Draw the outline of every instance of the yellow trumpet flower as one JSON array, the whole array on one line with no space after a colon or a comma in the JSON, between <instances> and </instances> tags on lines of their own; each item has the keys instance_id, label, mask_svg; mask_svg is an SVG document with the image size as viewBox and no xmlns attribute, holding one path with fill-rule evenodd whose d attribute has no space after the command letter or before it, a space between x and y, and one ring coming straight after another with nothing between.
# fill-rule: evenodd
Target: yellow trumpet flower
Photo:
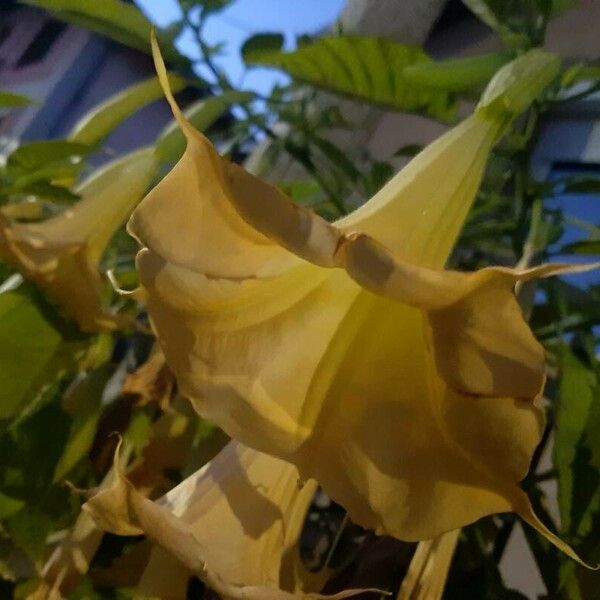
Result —
<instances>
[{"instance_id":1,"label":"yellow trumpet flower","mask_svg":"<svg viewBox=\"0 0 600 600\"><path fill-rule=\"evenodd\" d=\"M98 269L99 259L115 231L127 218L146 190L154 174L157 163L152 148L145 148L116 160L97 171L76 189L83 199L59 215L43 222L26 224L13 221L0 211L0 258L19 270L24 277L37 285L86 331L96 331L100 329L111 329L123 322L118 316L108 313L103 306L103 281Z\"/></svg>"},{"instance_id":2,"label":"yellow trumpet flower","mask_svg":"<svg viewBox=\"0 0 600 600\"><path fill-rule=\"evenodd\" d=\"M455 548L459 537L460 530L454 530L445 533L432 540L419 542L397 596L396 600L441 600Z\"/></svg>"},{"instance_id":3,"label":"yellow trumpet flower","mask_svg":"<svg viewBox=\"0 0 600 600\"><path fill-rule=\"evenodd\" d=\"M295 464L304 479L314 478L362 526L406 540L427 540L493 513L514 511L573 558L575 553L541 524L518 483L525 475L543 427L543 414L537 404L544 385L544 352L524 320L514 294L516 282L569 270L568 265L548 265L526 270L488 268L470 274L443 269L477 191L490 149L508 125L558 72L557 58L540 50L531 50L503 68L491 81L473 115L430 145L360 209L332 224L294 204L277 189L220 157L208 140L188 123L170 93L158 47L154 42L155 63L167 97L187 140L187 151L172 171L150 192L133 213L127 228L142 246L136 260L157 337L183 394L189 397L198 411L245 445Z\"/></svg>"},{"instance_id":4,"label":"yellow trumpet flower","mask_svg":"<svg viewBox=\"0 0 600 600\"><path fill-rule=\"evenodd\" d=\"M118 453L115 459L116 476L111 486L98 492L83 507L104 530L123 535L144 534L157 545L142 576L138 590L144 596L164 599L184 598L189 575L195 574L226 600L290 600L294 598L324 598L318 594L305 593L298 588L297 565L299 558L294 552L310 502L316 490L316 482L310 481L301 484L295 466L246 447L234 441L229 443L215 458L155 503L148 500L126 480L118 465ZM326 598L348 598L360 590L348 590Z\"/></svg>"}]
</instances>

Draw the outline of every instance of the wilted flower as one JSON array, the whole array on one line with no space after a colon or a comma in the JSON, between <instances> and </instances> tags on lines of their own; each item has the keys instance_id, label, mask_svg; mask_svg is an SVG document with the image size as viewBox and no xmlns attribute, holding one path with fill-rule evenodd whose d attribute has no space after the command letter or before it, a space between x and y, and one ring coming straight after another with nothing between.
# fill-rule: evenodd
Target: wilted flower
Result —
<instances>
[{"instance_id":1,"label":"wilted flower","mask_svg":"<svg viewBox=\"0 0 600 600\"><path fill-rule=\"evenodd\" d=\"M515 282L567 270L565 265L547 265L523 271L497 267L470 273L443 270L479 185L489 151L507 125L557 73L558 59L540 50L529 51L502 69L489 85L473 115L430 145L365 205L333 225L291 202L277 189L221 158L207 139L188 124L167 88L164 66L155 45L157 67L167 95L189 145L180 162L144 199L129 221L129 231L143 246L136 260L155 332L181 389L203 416L219 424L230 436L251 447L295 464L303 478L315 478L358 524L406 540L429 539L493 513L515 511L572 557L575 553L542 525L518 483L525 475L543 427L543 413L536 404L544 385L544 352L524 320L514 294Z\"/></svg>"},{"instance_id":2,"label":"wilted flower","mask_svg":"<svg viewBox=\"0 0 600 600\"><path fill-rule=\"evenodd\" d=\"M162 351L155 343L148 358L137 370L127 375L123 383L122 394L126 395L135 399L136 405L143 406L150 404L158 404L163 411L167 410L174 391L174 378L167 365Z\"/></svg>"},{"instance_id":3,"label":"wilted flower","mask_svg":"<svg viewBox=\"0 0 600 600\"><path fill-rule=\"evenodd\" d=\"M115 231L126 219L147 188L155 171L156 161L152 149L148 148L132 153L109 164L95 173L76 189L83 199L59 215L40 223L29 224L14 222L0 212L0 257L20 271L25 278L35 283L55 301L65 313L76 320L82 330L89 331L114 328L120 321L119 317L105 311L103 304L103 281L98 269L100 258Z\"/></svg>"}]
</instances>

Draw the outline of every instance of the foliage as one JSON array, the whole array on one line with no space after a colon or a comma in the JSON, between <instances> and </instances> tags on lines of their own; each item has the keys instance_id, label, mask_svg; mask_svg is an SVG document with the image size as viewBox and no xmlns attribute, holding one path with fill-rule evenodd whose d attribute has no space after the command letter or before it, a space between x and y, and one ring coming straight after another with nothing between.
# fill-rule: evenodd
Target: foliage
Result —
<instances>
[{"instance_id":1,"label":"foliage","mask_svg":"<svg viewBox=\"0 0 600 600\"><path fill-rule=\"evenodd\" d=\"M144 106L162 97L162 91L155 77L151 77L147 80L130 87L110 98L86 115L86 117L77 123L70 132L69 139L73 142L84 144L91 146L102 142L104 138L124 120ZM177 76L172 76L170 80L174 90L178 91L185 87L185 81Z\"/></svg>"},{"instance_id":2,"label":"foliage","mask_svg":"<svg viewBox=\"0 0 600 600\"><path fill-rule=\"evenodd\" d=\"M179 395L170 371L151 350L155 341L143 305L135 294L115 300L107 284L98 292L113 311L127 317L127 325L117 330L84 332L14 268L0 262L0 592L24 598L42 585L37 575L74 528L82 500L63 485L67 479L80 489L105 485L110 478L117 431L124 438L122 454L131 481L148 496L158 497L215 455L225 443L225 434L195 415ZM501 52L458 59L434 60L422 49L381 38L342 34L299 41L296 50L283 51L284 36L274 31L249 37L241 51L249 69L259 65L282 69L293 82L273 89L268 95L237 88L214 60L219 51L204 42L205 23L233 0L179 0L182 18L174 27L158 32L174 92L189 87L206 95L185 108L187 119L216 143L221 152L256 173L267 175L294 200L333 221L375 193L393 174L398 161L421 151L418 144L405 145L386 161L376 160L363 148L349 148L335 141L358 126L348 118L347 101L448 122L455 120L460 102L471 102L502 65L527 49L543 46L547 21L570 4L562 0L495 1L463 0L475 15L498 34L504 46ZM597 535L600 518L600 377L595 326L600 324L600 286L578 287L559 279L542 281L534 291L524 285L519 294L536 335L544 342L549 364L547 430L524 484L542 514L545 510L544 481L557 482L561 524L549 522L592 563L600 559ZM599 178L572 176L558 182L538 181L530 164L543 117L555 107L583 98L600 88L600 72L595 64L561 65L561 72L493 152L474 207L451 258L452 266L469 270L495 263L526 266L557 255L599 254L600 232L597 223L576 222L561 209L551 208L548 199L563 193L599 194ZM107 157L106 139L124 120L163 94L155 77L120 91L84 116L65 139L24 142L7 154L0 167L0 229L7 220L36 223L70 209L79 198L77 183ZM343 519L341 506L316 501L302 537L302 556L313 558L328 592L347 587L384 586L395 594L412 553L412 545L380 539ZM515 524L513 515L484 519L462 531L444 597L520 598L520 593L506 588L498 567ZM64 585L73 598L129 598L147 548L136 539L88 534L85 550L90 566ZM150 52L151 23L135 5L119 0L22 0L62 19L144 52ZM550 597L591 599L597 591L597 579L563 557L533 534L526 534ZM120 228L104 254L100 269L112 268L117 284L132 290L137 284L134 266L135 245ZM154 179L181 158L186 140L173 120L153 143L157 166ZM199 59L182 56L173 42L184 28L195 38ZM30 99L2 90L0 110L18 110L30 105ZM561 244L562 232L575 224L584 233L580 240ZM389 569L379 582L368 579L375 558ZM552 469L541 471L541 456L553 438ZM518 94L511 105L491 102L486 111L520 110ZM278 179L276 166L287 161L295 166Z\"/></svg>"},{"instance_id":3,"label":"foliage","mask_svg":"<svg viewBox=\"0 0 600 600\"><path fill-rule=\"evenodd\" d=\"M393 109L423 112L442 119L452 118L456 108L447 88L415 85L419 78L419 71L413 71L413 76L408 78L404 74L407 67L431 61L422 49L399 44L389 40L352 35L342 36L324 36L301 46L294 52L284 53L274 47L275 37L261 35L249 39L241 50L247 63L281 67L298 80L331 91L348 95Z\"/></svg>"},{"instance_id":4,"label":"foliage","mask_svg":"<svg viewBox=\"0 0 600 600\"><path fill-rule=\"evenodd\" d=\"M32 103L32 100L25 96L5 91L0 91L0 107L11 107L24 106Z\"/></svg>"},{"instance_id":5,"label":"foliage","mask_svg":"<svg viewBox=\"0 0 600 600\"><path fill-rule=\"evenodd\" d=\"M104 0L100 2L88 0L27 0L27 3L52 11L61 19L107 36L119 42L149 53L149 41L152 25L139 9L131 4L117 0ZM186 63L185 59L178 54L176 50L167 43L165 50L166 54L174 61ZM164 42L168 42L167 36Z\"/></svg>"},{"instance_id":6,"label":"foliage","mask_svg":"<svg viewBox=\"0 0 600 600\"><path fill-rule=\"evenodd\" d=\"M32 409L46 389L65 375L89 364L89 352L96 340L82 336L70 323L63 323L48 304L32 290L22 284L17 290L4 292L0 296L0 336L3 341L0 358L3 369L0 378L0 420L6 420L18 416L23 410L27 411Z\"/></svg>"}]
</instances>

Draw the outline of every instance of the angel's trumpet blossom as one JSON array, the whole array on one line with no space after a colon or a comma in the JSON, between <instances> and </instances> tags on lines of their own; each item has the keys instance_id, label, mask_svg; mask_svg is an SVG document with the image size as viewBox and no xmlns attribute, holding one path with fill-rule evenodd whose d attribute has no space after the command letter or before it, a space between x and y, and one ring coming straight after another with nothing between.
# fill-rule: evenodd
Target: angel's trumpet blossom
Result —
<instances>
[{"instance_id":1,"label":"angel's trumpet blossom","mask_svg":"<svg viewBox=\"0 0 600 600\"><path fill-rule=\"evenodd\" d=\"M514 294L516 282L568 270L566 265L549 265L523 271L495 267L468 274L443 269L476 194L489 152L512 119L532 102L559 70L555 56L534 49L507 65L493 78L474 114L430 145L368 202L353 213L332 224L293 203L276 188L220 157L209 141L186 121L168 89L164 66L155 43L155 61L169 101L188 142L180 163L142 200L129 221L129 231L143 246L136 259L156 335L183 393L191 399L199 413L221 426L229 435L248 446L295 464L304 479L315 478L358 524L406 540L427 540L493 513L515 511L569 555L577 555L538 521L518 484L525 476L543 428L543 414L536 403L544 386L544 352L524 320Z\"/></svg>"},{"instance_id":2,"label":"angel's trumpet blossom","mask_svg":"<svg viewBox=\"0 0 600 600\"><path fill-rule=\"evenodd\" d=\"M100 491L83 506L104 530L123 535L144 534L157 545L143 574L138 591L145 597L156 597L165 600L185 597L185 588L190 575L196 575L226 600L288 600L304 598L326 598L318 594L306 593L299 589L297 562L300 558L294 552L310 502L316 490L316 482L310 481L301 484L295 466L248 448L236 442L230 442L215 458L155 503L150 501L134 488L118 468L118 454L115 460L117 474L111 487ZM363 590L350 590L327 597L331 600L350 597Z\"/></svg>"},{"instance_id":3,"label":"angel's trumpet blossom","mask_svg":"<svg viewBox=\"0 0 600 600\"><path fill-rule=\"evenodd\" d=\"M114 232L122 225L146 190L155 172L156 160L152 148L147 148L118 159L97 171L76 189L83 199L59 215L38 223L19 223L11 220L0 212L0 258L19 270L25 278L36 284L70 317L76 320L81 330L90 331L116 328L122 321L118 315L111 314L105 309L103 299L105 285L99 270L99 261Z\"/></svg>"}]
</instances>

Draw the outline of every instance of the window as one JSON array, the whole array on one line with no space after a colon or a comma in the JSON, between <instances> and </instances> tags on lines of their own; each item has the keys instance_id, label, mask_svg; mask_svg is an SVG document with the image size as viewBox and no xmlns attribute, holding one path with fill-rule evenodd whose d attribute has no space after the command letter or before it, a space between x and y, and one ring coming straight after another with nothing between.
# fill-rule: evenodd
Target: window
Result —
<instances>
[{"instance_id":1,"label":"window","mask_svg":"<svg viewBox=\"0 0 600 600\"><path fill-rule=\"evenodd\" d=\"M21 67L34 64L44 58L66 27L66 25L57 21L52 20L45 23L37 35L24 52L17 63L17 67Z\"/></svg>"}]
</instances>

